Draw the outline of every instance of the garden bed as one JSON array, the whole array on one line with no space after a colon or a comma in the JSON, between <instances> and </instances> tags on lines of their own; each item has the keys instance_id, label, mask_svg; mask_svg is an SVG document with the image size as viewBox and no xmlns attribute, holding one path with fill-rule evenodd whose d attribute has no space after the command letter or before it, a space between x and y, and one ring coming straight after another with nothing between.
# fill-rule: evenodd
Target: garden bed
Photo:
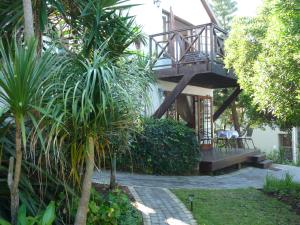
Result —
<instances>
[{"instance_id":1,"label":"garden bed","mask_svg":"<svg viewBox=\"0 0 300 225\"><path fill-rule=\"evenodd\" d=\"M294 211L299 215L300 215L300 201L299 199L295 199L293 196L289 196L287 195L283 196L277 193L273 192L274 193L265 193L269 196L279 200L280 201L286 204L291 206Z\"/></svg>"},{"instance_id":2,"label":"garden bed","mask_svg":"<svg viewBox=\"0 0 300 225\"><path fill-rule=\"evenodd\" d=\"M278 199L278 200L287 204L290 205L295 212L300 215L300 184L296 182L293 181L293 177L288 174L286 174L286 176L282 179L278 179L274 177L270 176L267 176L266 181L264 187L262 191L269 196Z\"/></svg>"},{"instance_id":3,"label":"garden bed","mask_svg":"<svg viewBox=\"0 0 300 225\"><path fill-rule=\"evenodd\" d=\"M100 194L106 195L111 191L109 185L105 184L93 184L93 186L97 192L102 193ZM116 188L117 189L121 190L122 192L123 193L128 196L129 200L133 202L135 201L134 197L131 193L128 187L119 185L117 185Z\"/></svg>"}]
</instances>

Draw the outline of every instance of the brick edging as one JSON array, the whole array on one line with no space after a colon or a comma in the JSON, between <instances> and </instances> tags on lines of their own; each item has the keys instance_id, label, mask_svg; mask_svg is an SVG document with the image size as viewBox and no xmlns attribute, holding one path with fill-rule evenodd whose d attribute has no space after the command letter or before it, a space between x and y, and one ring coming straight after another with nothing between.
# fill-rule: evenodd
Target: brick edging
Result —
<instances>
[{"instance_id":1,"label":"brick edging","mask_svg":"<svg viewBox=\"0 0 300 225\"><path fill-rule=\"evenodd\" d=\"M167 188L163 188L164 191L178 204L182 211L186 214L187 218L191 221L191 224L189 225L197 225L197 223L195 219L194 219L192 214L191 213L186 207L177 197L177 196L168 189Z\"/></svg>"},{"instance_id":2,"label":"brick edging","mask_svg":"<svg viewBox=\"0 0 300 225\"><path fill-rule=\"evenodd\" d=\"M141 203L139 204L143 204L143 203L139 196L134 188L135 187L130 186L130 187L128 186L129 191L130 191L134 198L136 202ZM144 225L151 225L150 216L142 212L143 224Z\"/></svg>"}]
</instances>

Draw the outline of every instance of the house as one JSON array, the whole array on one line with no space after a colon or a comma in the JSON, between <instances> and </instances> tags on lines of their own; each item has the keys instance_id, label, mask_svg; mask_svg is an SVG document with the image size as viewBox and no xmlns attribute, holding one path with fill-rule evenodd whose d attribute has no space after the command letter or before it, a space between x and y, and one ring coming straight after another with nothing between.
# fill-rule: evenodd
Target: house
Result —
<instances>
[{"instance_id":1,"label":"house","mask_svg":"<svg viewBox=\"0 0 300 225\"><path fill-rule=\"evenodd\" d=\"M298 127L294 127L290 130L283 130L276 126L270 127L272 126L262 126L264 127L254 128L251 135L252 138L255 143L256 147L267 154L280 153L285 160L294 161L292 162L297 163L299 158L299 145L300 131Z\"/></svg>"},{"instance_id":2,"label":"house","mask_svg":"<svg viewBox=\"0 0 300 225\"><path fill-rule=\"evenodd\" d=\"M164 116L173 118L177 120L183 121L190 127L194 129L197 134L202 151L202 160L199 167L204 171L212 171L236 164L239 164L252 158L258 163L263 162L260 166L265 167L270 165L270 162L265 162L264 157L258 156L257 149L235 148L234 150L225 152L215 148L214 137L214 123L224 111L239 94L241 91L237 83L237 79L233 72L225 69L223 64L224 50L224 43L227 33L218 26L218 22L213 13L206 0L189 0L188 5L186 1L178 0L131 0L130 3L141 5L133 9L130 13L136 16L137 23L142 25L144 31L149 37L148 43L144 46L139 46L151 56L151 61L152 69L158 79L158 85L152 89L153 103L152 107L148 109L147 113L157 118ZM230 88L235 88L235 90L219 109L213 112L213 90L219 88Z\"/></svg>"}]
</instances>

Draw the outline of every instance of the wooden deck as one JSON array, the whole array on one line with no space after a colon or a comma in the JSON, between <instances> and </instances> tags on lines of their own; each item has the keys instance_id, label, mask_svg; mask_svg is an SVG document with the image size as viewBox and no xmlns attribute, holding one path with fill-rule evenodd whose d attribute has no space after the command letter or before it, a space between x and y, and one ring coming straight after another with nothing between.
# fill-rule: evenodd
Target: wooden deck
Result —
<instances>
[{"instance_id":1,"label":"wooden deck","mask_svg":"<svg viewBox=\"0 0 300 225\"><path fill-rule=\"evenodd\" d=\"M229 167L234 165L238 165L242 163L246 162L253 156L260 154L261 153L257 150L253 149L239 149L241 148L233 149L218 149L214 148L214 149L206 151L202 151L201 154L201 159L199 167L201 173L202 172L212 172Z\"/></svg>"},{"instance_id":2,"label":"wooden deck","mask_svg":"<svg viewBox=\"0 0 300 225\"><path fill-rule=\"evenodd\" d=\"M224 68L223 60L224 56L224 41L227 35L226 32L214 24L210 23L179 30L174 30L167 32L156 34L150 36L150 51L152 68L158 79L178 83L186 74L194 74L193 78L189 82L190 85L208 88L217 88L238 87L237 79L233 72Z\"/></svg>"}]
</instances>

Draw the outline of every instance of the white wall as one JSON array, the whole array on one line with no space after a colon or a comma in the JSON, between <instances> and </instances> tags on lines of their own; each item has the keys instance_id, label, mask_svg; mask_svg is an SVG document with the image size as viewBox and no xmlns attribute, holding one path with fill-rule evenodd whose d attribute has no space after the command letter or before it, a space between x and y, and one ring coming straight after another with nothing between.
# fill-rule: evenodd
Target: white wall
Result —
<instances>
[{"instance_id":1,"label":"white wall","mask_svg":"<svg viewBox=\"0 0 300 225\"><path fill-rule=\"evenodd\" d=\"M147 108L145 113L149 116L153 115L154 113L158 108L161 104L163 100L163 99L159 90L159 86L157 85L152 85L150 94L151 96L151 102L149 106Z\"/></svg>"},{"instance_id":2,"label":"white wall","mask_svg":"<svg viewBox=\"0 0 300 225\"><path fill-rule=\"evenodd\" d=\"M199 25L207 23L210 23L211 21L202 4L200 0L162 0L162 8L168 11L170 11L170 7L172 7L173 14L193 24L194 25Z\"/></svg>"},{"instance_id":3,"label":"white wall","mask_svg":"<svg viewBox=\"0 0 300 225\"><path fill-rule=\"evenodd\" d=\"M171 6L172 8L173 14L195 25L199 25L211 22L211 21L202 4L200 0L185 0L187 1L179 0L162 0L161 6L159 8L153 4L153 0L130 0L130 4L141 4L138 6L134 7L130 10L130 14L136 16L136 22L143 27L143 31L148 35L159 33L163 32L162 15L162 9L169 11Z\"/></svg>"},{"instance_id":4,"label":"white wall","mask_svg":"<svg viewBox=\"0 0 300 225\"><path fill-rule=\"evenodd\" d=\"M189 85L181 92L184 94L193 95L204 96L208 96L213 97L213 89L209 89L195 86ZM159 80L158 83L159 87L166 91L171 91L174 89L177 84L172 82L163 81Z\"/></svg>"},{"instance_id":5,"label":"white wall","mask_svg":"<svg viewBox=\"0 0 300 225\"><path fill-rule=\"evenodd\" d=\"M265 129L257 128L256 127L253 131L252 138L256 147L260 150L265 152L269 153L275 150L278 150L279 148L279 139L278 134L282 133L279 128L272 129L271 127L267 126L263 128Z\"/></svg>"}]
</instances>

